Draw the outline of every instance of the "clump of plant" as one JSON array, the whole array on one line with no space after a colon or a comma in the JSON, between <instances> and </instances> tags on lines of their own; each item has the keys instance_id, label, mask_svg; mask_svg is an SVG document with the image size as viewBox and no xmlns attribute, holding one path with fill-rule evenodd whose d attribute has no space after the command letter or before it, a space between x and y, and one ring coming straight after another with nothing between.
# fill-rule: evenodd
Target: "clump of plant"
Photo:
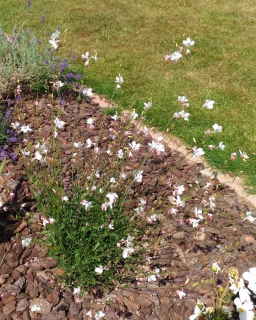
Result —
<instances>
[{"instance_id":1,"label":"clump of plant","mask_svg":"<svg viewBox=\"0 0 256 320\"><path fill-rule=\"evenodd\" d=\"M120 115L106 116L102 115L99 119L87 116L86 122L87 130L94 131L95 127L100 128L96 141L93 135L85 140L83 132L80 136L73 133L72 138L70 163L63 166L60 152L66 123L61 118L61 108L52 109L52 135L51 142L45 142L40 140L34 148L25 147L22 151L28 162L28 174L38 205L51 254L58 259L60 267L65 268L67 285L82 286L88 289L97 284L112 285L117 281L121 281L127 278L127 269L131 274L134 267L133 262L137 265L141 251L138 241L147 223L147 215L152 211L144 212L150 190L145 191L142 183L143 177L144 163L148 155L159 157L154 153L164 151L164 146L158 141L150 142L147 146L147 153L140 154L140 141L143 137L142 133L137 136L130 130L134 126L131 122L137 115L134 110L131 114L124 115L124 119L120 121Z\"/></svg>"},{"instance_id":2,"label":"clump of plant","mask_svg":"<svg viewBox=\"0 0 256 320\"><path fill-rule=\"evenodd\" d=\"M18 84L30 86L33 88L43 88L53 76L53 72L51 68L54 56L52 51L45 46L40 46L40 41L32 31L23 27L14 30L12 35L6 34L0 26L0 96L4 97L4 98L15 90Z\"/></svg>"}]
</instances>

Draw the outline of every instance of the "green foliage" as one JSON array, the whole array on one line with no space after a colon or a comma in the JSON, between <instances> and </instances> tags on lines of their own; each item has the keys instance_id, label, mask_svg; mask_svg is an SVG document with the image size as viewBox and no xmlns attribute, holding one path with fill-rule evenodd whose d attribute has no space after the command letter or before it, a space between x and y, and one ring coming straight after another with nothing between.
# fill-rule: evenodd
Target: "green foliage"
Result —
<instances>
[{"instance_id":1,"label":"green foliage","mask_svg":"<svg viewBox=\"0 0 256 320\"><path fill-rule=\"evenodd\" d=\"M52 78L53 72L51 69L51 64L53 61L53 54L48 50L46 46L40 46L40 41L31 30L21 27L15 30L12 35L7 35L0 27L0 95L5 97L14 91L18 84L23 84L29 86L33 89L41 89L48 85L48 81Z\"/></svg>"},{"instance_id":2,"label":"green foliage","mask_svg":"<svg viewBox=\"0 0 256 320\"><path fill-rule=\"evenodd\" d=\"M65 268L66 272L65 282L69 285L82 286L87 289L89 289L98 284L107 285L113 285L113 281L117 280L121 281L126 275L119 273L123 267L131 262L140 253L138 252L131 258L123 259L122 254L125 240L129 234L136 235L136 229L135 220L132 221L130 216L125 213L122 207L115 205L112 210L102 211L101 206L105 199L103 194L96 190L92 193L88 193L84 188L74 188L70 199L66 202L61 200L63 192L62 188L57 191L55 187L56 194L53 191L53 186L41 186L41 192L37 199L39 205L39 209L42 215L50 216L55 220L53 224L46 225L49 232L49 237L48 242L51 254L59 260L59 267ZM87 211L80 202L85 199L93 204ZM104 269L102 274L97 274L94 269L101 266ZM114 230L108 226L113 225ZM116 246L120 243L120 247Z\"/></svg>"}]
</instances>

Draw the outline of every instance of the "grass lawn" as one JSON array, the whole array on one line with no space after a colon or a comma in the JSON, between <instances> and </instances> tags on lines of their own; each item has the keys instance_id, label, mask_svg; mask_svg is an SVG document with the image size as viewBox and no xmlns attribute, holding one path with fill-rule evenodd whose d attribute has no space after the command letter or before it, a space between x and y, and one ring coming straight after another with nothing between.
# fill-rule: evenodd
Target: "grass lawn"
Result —
<instances>
[{"instance_id":1,"label":"grass lawn","mask_svg":"<svg viewBox=\"0 0 256 320\"><path fill-rule=\"evenodd\" d=\"M255 28L256 8L252 0L228 0L224 2L219 0L129 0L60 1L52 0L31 1L29 10L25 1L1 0L0 22L3 29L9 32L16 26L22 24L36 31L40 40L47 41L59 25L61 29L59 53L69 58L74 53L78 54L75 61L77 70L85 72L85 83L99 93L103 93L124 108L134 108L139 112L143 112L144 102L152 101L153 107L145 112L148 124L169 132L182 138L185 143L193 147L196 140L196 145L203 148L209 163L224 172L229 172L244 177L250 192L256 193L256 132L256 110L254 104L256 100L255 44L256 40ZM196 44L190 48L191 54L186 56L183 49L183 57L176 62L165 60L165 56L177 51L187 37L194 39ZM183 109L177 99L182 94L188 98L190 106L184 109L190 113L189 121L174 118L172 114ZM80 56L88 50L91 54L98 53L99 59L98 63L90 63L88 68L84 67ZM216 123L224 127L222 132L205 135L205 131ZM121 89L115 91L114 97L115 78L119 73L123 76L124 82ZM201 107L206 99L215 100L214 109L210 110ZM221 141L226 146L223 151L216 147L211 151L207 145L218 146ZM245 161L240 157L239 149L250 157ZM237 158L234 162L229 157L233 152L237 152ZM41 22L42 13L45 17L45 23Z\"/></svg>"}]
</instances>

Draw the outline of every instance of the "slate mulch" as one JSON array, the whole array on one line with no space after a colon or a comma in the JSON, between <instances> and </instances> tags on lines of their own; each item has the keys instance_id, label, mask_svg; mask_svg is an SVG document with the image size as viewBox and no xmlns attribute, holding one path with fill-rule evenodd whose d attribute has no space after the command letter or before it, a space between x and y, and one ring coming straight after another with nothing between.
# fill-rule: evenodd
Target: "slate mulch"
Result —
<instances>
[{"instance_id":1,"label":"slate mulch","mask_svg":"<svg viewBox=\"0 0 256 320\"><path fill-rule=\"evenodd\" d=\"M56 319L93 319L99 310L106 314L102 319L186 320L193 313L197 297L209 306L213 305L213 287L209 280L211 276L211 264L217 261L222 270L218 275L219 281L225 284L228 280L228 269L236 266L241 273L256 265L256 226L245 219L246 212L255 210L251 205L236 195L232 189L215 179L210 180L201 174L203 164L197 164L189 161L176 151L166 146L165 152L158 156L152 152L143 166L144 179L138 188L138 194L148 194L146 210L151 210L157 202L158 208L167 208L157 215L157 221L148 219L142 244L146 248L144 265L138 265L138 272L133 279L125 284L116 285L107 292L98 287L87 293L80 299L58 282L57 277L62 275L64 271L58 267L58 263L48 255L47 248L36 241L44 237L40 232L42 228L42 222L25 173L24 160L21 155L16 163L8 159L0 178L0 200L4 203L0 210L1 223L0 236L0 319ZM78 101L73 93L67 91L60 104L58 100L46 95L38 97L29 95L23 96L18 106L13 107L13 120L30 125L34 130L28 133L28 139L35 147L39 138L47 144L52 134L52 112L60 112L59 118L65 122L65 130L60 132L63 182L68 190L69 186L68 178L72 156L72 146L73 136L83 143L89 138L103 149L107 150L118 136L123 126L123 120L113 121L110 116L105 116L95 100ZM132 172L144 157L152 137L143 133L138 126L133 125L128 129L140 140L141 150L131 162L131 166L124 168L126 173ZM205 208L205 219L194 229L189 220L195 218L194 207ZM173 203L173 193L177 199L178 185L183 185L186 193L180 197L186 202L186 206L178 206ZM32 243L26 247L22 247L22 239L33 238ZM176 293L176 289L185 291L187 297L180 299ZM89 117L94 117L95 125L92 129L87 123ZM34 304L40 305L40 311L31 311ZM13 151L19 152L19 145L13 145ZM27 144L21 138L21 149ZM130 210L134 210L137 204L136 200ZM12 191L15 195L11 200L9 196ZM85 161L82 157L76 161ZM135 200L136 192L132 191ZM41 129L37 131L38 123Z\"/></svg>"}]
</instances>

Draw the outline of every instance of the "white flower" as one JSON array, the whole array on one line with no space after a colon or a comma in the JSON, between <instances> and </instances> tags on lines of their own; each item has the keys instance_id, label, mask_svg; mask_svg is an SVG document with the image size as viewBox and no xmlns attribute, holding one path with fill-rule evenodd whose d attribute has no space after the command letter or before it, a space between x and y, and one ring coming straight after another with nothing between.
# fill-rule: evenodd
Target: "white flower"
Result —
<instances>
[{"instance_id":1,"label":"white flower","mask_svg":"<svg viewBox=\"0 0 256 320\"><path fill-rule=\"evenodd\" d=\"M157 281L156 276L157 275L149 275L148 278L148 282L152 282Z\"/></svg>"},{"instance_id":2,"label":"white flower","mask_svg":"<svg viewBox=\"0 0 256 320\"><path fill-rule=\"evenodd\" d=\"M93 118L88 118L86 122L87 124L92 125L93 125L94 121Z\"/></svg>"},{"instance_id":3,"label":"white flower","mask_svg":"<svg viewBox=\"0 0 256 320\"><path fill-rule=\"evenodd\" d=\"M30 125L22 125L20 129L21 132L26 133L32 131L32 129L28 126Z\"/></svg>"},{"instance_id":4,"label":"white flower","mask_svg":"<svg viewBox=\"0 0 256 320\"><path fill-rule=\"evenodd\" d=\"M186 293L180 290L176 290L176 293L179 297L181 299L186 296Z\"/></svg>"},{"instance_id":5,"label":"white flower","mask_svg":"<svg viewBox=\"0 0 256 320\"><path fill-rule=\"evenodd\" d=\"M83 95L89 96L89 97L93 95L92 88L84 88L82 94L83 92Z\"/></svg>"},{"instance_id":6,"label":"white flower","mask_svg":"<svg viewBox=\"0 0 256 320\"><path fill-rule=\"evenodd\" d=\"M95 315L94 319L96 320L100 320L99 319L104 317L105 315L105 313L101 311L98 311Z\"/></svg>"},{"instance_id":7,"label":"white flower","mask_svg":"<svg viewBox=\"0 0 256 320\"><path fill-rule=\"evenodd\" d=\"M202 220L205 218L202 216L202 209L200 209L196 207L195 206L194 212L196 217Z\"/></svg>"},{"instance_id":8,"label":"white flower","mask_svg":"<svg viewBox=\"0 0 256 320\"><path fill-rule=\"evenodd\" d=\"M176 197L173 197L173 201L177 206L181 206L181 207L185 206L185 202L181 200L180 196L179 195L175 198Z\"/></svg>"},{"instance_id":9,"label":"white flower","mask_svg":"<svg viewBox=\"0 0 256 320\"><path fill-rule=\"evenodd\" d=\"M115 203L118 198L118 195L115 193L109 193L105 196L110 200L108 201L112 204Z\"/></svg>"},{"instance_id":10,"label":"white flower","mask_svg":"<svg viewBox=\"0 0 256 320\"><path fill-rule=\"evenodd\" d=\"M75 287L77 288L74 288L73 292L74 296L75 294L79 294L80 293L80 289L82 288L79 287Z\"/></svg>"},{"instance_id":11,"label":"white flower","mask_svg":"<svg viewBox=\"0 0 256 320\"><path fill-rule=\"evenodd\" d=\"M219 124L215 124L211 127L215 130L213 131L218 133L222 132L222 126L218 125Z\"/></svg>"},{"instance_id":12,"label":"white flower","mask_svg":"<svg viewBox=\"0 0 256 320\"><path fill-rule=\"evenodd\" d=\"M140 144L139 143L137 144L134 140L131 144L130 142L129 145L133 151L136 151L140 149Z\"/></svg>"},{"instance_id":13,"label":"white flower","mask_svg":"<svg viewBox=\"0 0 256 320\"><path fill-rule=\"evenodd\" d=\"M60 81L57 81L53 83L53 87L57 90L64 86L65 84L64 83Z\"/></svg>"},{"instance_id":14,"label":"white flower","mask_svg":"<svg viewBox=\"0 0 256 320\"><path fill-rule=\"evenodd\" d=\"M192 148L194 152L193 157L194 158L199 157L205 154L205 153L202 148L198 148L195 146Z\"/></svg>"},{"instance_id":15,"label":"white flower","mask_svg":"<svg viewBox=\"0 0 256 320\"><path fill-rule=\"evenodd\" d=\"M84 144L80 142L75 143L77 142L74 142L74 146L75 148L79 148Z\"/></svg>"},{"instance_id":16,"label":"white flower","mask_svg":"<svg viewBox=\"0 0 256 320\"><path fill-rule=\"evenodd\" d=\"M125 260L130 254L131 254L135 251L134 250L132 247L127 247L123 249L122 255Z\"/></svg>"},{"instance_id":17,"label":"white flower","mask_svg":"<svg viewBox=\"0 0 256 320\"><path fill-rule=\"evenodd\" d=\"M241 151L242 150L239 150L240 156L240 157L244 159L248 159L249 158L246 153Z\"/></svg>"},{"instance_id":18,"label":"white flower","mask_svg":"<svg viewBox=\"0 0 256 320\"><path fill-rule=\"evenodd\" d=\"M51 38L55 39L59 37L60 33L60 30L59 29L55 29L57 30L52 34Z\"/></svg>"},{"instance_id":19,"label":"white flower","mask_svg":"<svg viewBox=\"0 0 256 320\"><path fill-rule=\"evenodd\" d=\"M43 158L42 154L38 151L35 152L35 157L32 159L35 159L41 162L45 162L46 160L46 158Z\"/></svg>"},{"instance_id":20,"label":"white flower","mask_svg":"<svg viewBox=\"0 0 256 320\"><path fill-rule=\"evenodd\" d=\"M187 103L188 101L189 100L185 97L187 96L178 96L178 101L182 103Z\"/></svg>"},{"instance_id":21,"label":"white flower","mask_svg":"<svg viewBox=\"0 0 256 320\"><path fill-rule=\"evenodd\" d=\"M200 223L201 219L197 219L192 218L188 219L190 224L192 224L193 229L194 228L197 228L199 225L199 221Z\"/></svg>"},{"instance_id":22,"label":"white flower","mask_svg":"<svg viewBox=\"0 0 256 320\"><path fill-rule=\"evenodd\" d=\"M239 319L242 320L253 320L254 316L254 311L253 313L254 306L252 302L250 301L245 301L243 304L241 300L237 297L234 301L235 304L239 313Z\"/></svg>"},{"instance_id":23,"label":"white flower","mask_svg":"<svg viewBox=\"0 0 256 320\"><path fill-rule=\"evenodd\" d=\"M29 156L30 155L30 151L22 150L21 153L26 156Z\"/></svg>"},{"instance_id":24,"label":"white flower","mask_svg":"<svg viewBox=\"0 0 256 320\"><path fill-rule=\"evenodd\" d=\"M208 109L213 109L215 101L206 99L204 102L203 107L206 107Z\"/></svg>"},{"instance_id":25,"label":"white flower","mask_svg":"<svg viewBox=\"0 0 256 320\"><path fill-rule=\"evenodd\" d=\"M84 59L88 60L89 58L89 52L84 53L86 54L82 54L81 58L82 56L82 59Z\"/></svg>"},{"instance_id":26,"label":"white flower","mask_svg":"<svg viewBox=\"0 0 256 320\"><path fill-rule=\"evenodd\" d=\"M178 194L181 195L182 195L182 194L185 190L184 185L179 185L176 189Z\"/></svg>"},{"instance_id":27,"label":"white flower","mask_svg":"<svg viewBox=\"0 0 256 320\"><path fill-rule=\"evenodd\" d=\"M184 110L183 110L179 112L180 117L182 117L185 121L189 121L189 119L188 118L190 114L185 112Z\"/></svg>"},{"instance_id":28,"label":"white flower","mask_svg":"<svg viewBox=\"0 0 256 320\"><path fill-rule=\"evenodd\" d=\"M225 145L222 143L224 142L220 142L218 146L219 149L223 151L225 149Z\"/></svg>"},{"instance_id":29,"label":"white flower","mask_svg":"<svg viewBox=\"0 0 256 320\"><path fill-rule=\"evenodd\" d=\"M45 154L47 154L48 151L46 145L42 144L39 142L35 145L36 150L37 149L39 149L40 153Z\"/></svg>"},{"instance_id":30,"label":"white flower","mask_svg":"<svg viewBox=\"0 0 256 320\"><path fill-rule=\"evenodd\" d=\"M30 307L29 307L32 312L37 312L41 310L40 306L37 304L31 304Z\"/></svg>"},{"instance_id":31,"label":"white flower","mask_svg":"<svg viewBox=\"0 0 256 320\"><path fill-rule=\"evenodd\" d=\"M116 121L120 118L117 114L117 111L116 114L113 116L110 117L115 121Z\"/></svg>"},{"instance_id":32,"label":"white flower","mask_svg":"<svg viewBox=\"0 0 256 320\"><path fill-rule=\"evenodd\" d=\"M20 127L20 123L18 122L13 122L15 123L11 123L10 127L11 127L15 130L16 130Z\"/></svg>"},{"instance_id":33,"label":"white flower","mask_svg":"<svg viewBox=\"0 0 256 320\"><path fill-rule=\"evenodd\" d=\"M189 317L189 320L194 320L198 318L199 316L203 314L203 310L205 309L204 304L199 300L197 300L197 303L195 307L194 314Z\"/></svg>"},{"instance_id":34,"label":"white flower","mask_svg":"<svg viewBox=\"0 0 256 320\"><path fill-rule=\"evenodd\" d=\"M190 38L189 36L187 39L183 40L183 42L182 42L185 47L189 47L194 45L195 43L195 41L191 39Z\"/></svg>"},{"instance_id":35,"label":"white flower","mask_svg":"<svg viewBox=\"0 0 256 320\"><path fill-rule=\"evenodd\" d=\"M117 154L119 159L122 159L124 155L123 150L121 149L117 151L119 152Z\"/></svg>"},{"instance_id":36,"label":"white flower","mask_svg":"<svg viewBox=\"0 0 256 320\"><path fill-rule=\"evenodd\" d=\"M137 171L134 175L134 180L139 183L142 182L142 175L143 171L141 170Z\"/></svg>"},{"instance_id":37,"label":"white flower","mask_svg":"<svg viewBox=\"0 0 256 320\"><path fill-rule=\"evenodd\" d=\"M55 126L60 129L63 129L65 124L65 122L60 120L57 116L54 121Z\"/></svg>"},{"instance_id":38,"label":"white flower","mask_svg":"<svg viewBox=\"0 0 256 320\"><path fill-rule=\"evenodd\" d=\"M255 218L252 216L252 212L251 211L247 211L249 212L246 212L246 218L242 219L245 220L247 220L252 223L254 223Z\"/></svg>"},{"instance_id":39,"label":"white flower","mask_svg":"<svg viewBox=\"0 0 256 320\"><path fill-rule=\"evenodd\" d=\"M100 60L98 58L98 53L95 54L95 55L90 58L94 59L96 61Z\"/></svg>"},{"instance_id":40,"label":"white flower","mask_svg":"<svg viewBox=\"0 0 256 320\"><path fill-rule=\"evenodd\" d=\"M159 154L160 152L164 152L165 150L165 148L163 144L162 144L158 141L152 141L152 143L149 143L149 146Z\"/></svg>"},{"instance_id":41,"label":"white flower","mask_svg":"<svg viewBox=\"0 0 256 320\"><path fill-rule=\"evenodd\" d=\"M88 211L91 206L92 206L92 202L90 202L86 200L83 200L79 203L82 204L84 206L86 211Z\"/></svg>"},{"instance_id":42,"label":"white flower","mask_svg":"<svg viewBox=\"0 0 256 320\"><path fill-rule=\"evenodd\" d=\"M144 110L149 109L152 107L152 102L151 101L147 103L144 102Z\"/></svg>"},{"instance_id":43,"label":"white flower","mask_svg":"<svg viewBox=\"0 0 256 320\"><path fill-rule=\"evenodd\" d=\"M138 115L135 111L135 110L134 108L131 114L132 118L135 120L138 116Z\"/></svg>"},{"instance_id":44,"label":"white flower","mask_svg":"<svg viewBox=\"0 0 256 320\"><path fill-rule=\"evenodd\" d=\"M100 275L103 273L103 268L100 264L100 266L95 268L95 272Z\"/></svg>"},{"instance_id":45,"label":"white flower","mask_svg":"<svg viewBox=\"0 0 256 320\"><path fill-rule=\"evenodd\" d=\"M110 179L110 183L116 183L116 179L113 177Z\"/></svg>"},{"instance_id":46,"label":"white flower","mask_svg":"<svg viewBox=\"0 0 256 320\"><path fill-rule=\"evenodd\" d=\"M108 226L108 227L110 230L114 230L114 226L113 223L110 223Z\"/></svg>"},{"instance_id":47,"label":"white flower","mask_svg":"<svg viewBox=\"0 0 256 320\"><path fill-rule=\"evenodd\" d=\"M60 40L57 40L53 38L52 37L49 41L49 42L53 47L54 50L57 50L58 49Z\"/></svg>"},{"instance_id":48,"label":"white flower","mask_svg":"<svg viewBox=\"0 0 256 320\"><path fill-rule=\"evenodd\" d=\"M119 76L117 76L115 82L120 85L120 83L121 85L124 81L123 77L119 74Z\"/></svg>"},{"instance_id":49,"label":"white flower","mask_svg":"<svg viewBox=\"0 0 256 320\"><path fill-rule=\"evenodd\" d=\"M69 201L69 198L67 196L63 196L62 199L62 201L67 202Z\"/></svg>"},{"instance_id":50,"label":"white flower","mask_svg":"<svg viewBox=\"0 0 256 320\"><path fill-rule=\"evenodd\" d=\"M220 270L220 268L217 263L218 262L215 262L213 263L211 268L212 272L217 274Z\"/></svg>"},{"instance_id":51,"label":"white flower","mask_svg":"<svg viewBox=\"0 0 256 320\"><path fill-rule=\"evenodd\" d=\"M255 295L256 293L256 267L252 268L250 268L248 273L248 271L243 273L242 276L245 280L249 282L248 287L250 290L254 292Z\"/></svg>"},{"instance_id":52,"label":"white flower","mask_svg":"<svg viewBox=\"0 0 256 320\"><path fill-rule=\"evenodd\" d=\"M89 148L93 145L95 144L90 140L92 139L88 138L86 141L87 145L87 148Z\"/></svg>"},{"instance_id":53,"label":"white flower","mask_svg":"<svg viewBox=\"0 0 256 320\"><path fill-rule=\"evenodd\" d=\"M22 242L22 246L23 248L30 245L30 244L32 240L31 238L25 238L27 239L23 239Z\"/></svg>"},{"instance_id":54,"label":"white flower","mask_svg":"<svg viewBox=\"0 0 256 320\"><path fill-rule=\"evenodd\" d=\"M170 55L170 59L171 61L175 61L179 60L182 56L180 52L178 51L175 52Z\"/></svg>"}]
</instances>

